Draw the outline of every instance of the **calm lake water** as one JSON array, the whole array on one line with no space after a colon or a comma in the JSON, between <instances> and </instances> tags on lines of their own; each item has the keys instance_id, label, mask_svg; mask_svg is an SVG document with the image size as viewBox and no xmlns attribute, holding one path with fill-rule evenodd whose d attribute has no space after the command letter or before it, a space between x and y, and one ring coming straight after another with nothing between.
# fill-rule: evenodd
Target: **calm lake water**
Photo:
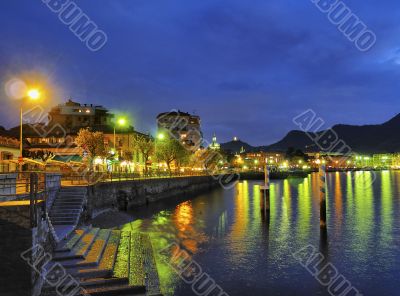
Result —
<instances>
[{"instance_id":1,"label":"calm lake water","mask_svg":"<svg viewBox=\"0 0 400 296\"><path fill-rule=\"evenodd\" d=\"M315 278L291 255L309 244L325 256L352 285L365 295L400 295L400 172L384 172L329 173L327 177L328 190L327 203L327 239L321 239L319 223L319 199L318 174L313 174L304 179L275 180L271 185L271 212L269 225L263 218L260 209L260 182L242 181L229 190L218 190L199 196L183 196L179 199L156 203L131 212L135 220L120 228L146 232L151 235L156 254L172 242L178 242L188 251L193 259L230 295L329 295L326 287L321 286ZM190 285L185 284L167 264L163 255L156 255L163 291L167 295L194 295Z\"/></svg>"}]
</instances>

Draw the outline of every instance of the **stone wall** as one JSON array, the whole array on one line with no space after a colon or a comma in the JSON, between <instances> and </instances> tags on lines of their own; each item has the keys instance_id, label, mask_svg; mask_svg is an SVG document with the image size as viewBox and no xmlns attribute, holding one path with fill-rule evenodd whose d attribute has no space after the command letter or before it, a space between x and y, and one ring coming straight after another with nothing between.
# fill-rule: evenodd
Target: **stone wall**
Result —
<instances>
[{"instance_id":1,"label":"stone wall","mask_svg":"<svg viewBox=\"0 0 400 296\"><path fill-rule=\"evenodd\" d=\"M35 262L35 267L40 270L45 261L37 259L43 257L43 252L37 252L42 249L45 253L51 254L53 246L53 238L50 232L50 226L44 211L46 207L44 206L43 201L39 201L34 210L36 210L36 222L31 225L31 214L30 201L20 198L17 200L5 202L0 202L0 236L2 240L0 246L0 260L2 267L0 270L0 295L26 295L35 296L39 295L43 282L43 278L29 266L28 261ZM38 200L42 200L45 195L49 199L53 200L61 185L59 174L47 174L46 179L46 184L47 194L41 193L38 194Z\"/></svg>"},{"instance_id":2,"label":"stone wall","mask_svg":"<svg viewBox=\"0 0 400 296\"><path fill-rule=\"evenodd\" d=\"M10 173L6 174L0 174L0 195L15 195L16 193L16 182L17 174L15 173ZM8 199L4 197L0 197L0 201L6 200Z\"/></svg>"},{"instance_id":3,"label":"stone wall","mask_svg":"<svg viewBox=\"0 0 400 296\"><path fill-rule=\"evenodd\" d=\"M113 209L125 210L129 207L144 205L148 203L163 199L186 194L194 194L208 191L215 187L219 186L219 180L211 176L201 176L197 177L185 177L167 178L127 181L102 183L91 186L88 189L87 218L92 218L95 213L107 209Z\"/></svg>"},{"instance_id":4,"label":"stone wall","mask_svg":"<svg viewBox=\"0 0 400 296\"><path fill-rule=\"evenodd\" d=\"M41 255L35 252L33 246L40 246L51 254L51 246L48 227L46 220L42 220L43 214L40 202L37 208L37 227L31 228L30 213L30 207L29 203L24 205L11 203L11 205L4 206L0 206L0 234L2 239L0 247L0 260L3 268L0 269L0 295L39 295L40 289L43 283L42 279L37 272L31 269L27 261L34 262L39 262L36 257ZM40 262L36 267L41 269Z\"/></svg>"}]
</instances>

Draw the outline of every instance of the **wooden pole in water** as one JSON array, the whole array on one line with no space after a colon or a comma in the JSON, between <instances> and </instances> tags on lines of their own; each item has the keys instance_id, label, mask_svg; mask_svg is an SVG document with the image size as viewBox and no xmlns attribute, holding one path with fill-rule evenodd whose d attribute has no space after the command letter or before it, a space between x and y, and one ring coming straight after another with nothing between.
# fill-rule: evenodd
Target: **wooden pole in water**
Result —
<instances>
[{"instance_id":1,"label":"wooden pole in water","mask_svg":"<svg viewBox=\"0 0 400 296\"><path fill-rule=\"evenodd\" d=\"M320 197L320 227L324 229L326 228L326 167L323 163L319 168L319 177Z\"/></svg>"},{"instance_id":2,"label":"wooden pole in water","mask_svg":"<svg viewBox=\"0 0 400 296\"><path fill-rule=\"evenodd\" d=\"M270 208L270 203L269 180L269 169L267 164L267 160L266 160L264 168L264 186L261 186L260 189L262 195L260 199L261 201L261 206L260 204L261 211L268 212L269 214Z\"/></svg>"}]
</instances>

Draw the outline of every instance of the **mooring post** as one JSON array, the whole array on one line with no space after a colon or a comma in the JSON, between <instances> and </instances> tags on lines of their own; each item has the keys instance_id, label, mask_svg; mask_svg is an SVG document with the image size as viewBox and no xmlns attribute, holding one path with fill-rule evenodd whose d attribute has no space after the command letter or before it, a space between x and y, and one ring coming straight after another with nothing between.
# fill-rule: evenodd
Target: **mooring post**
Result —
<instances>
[{"instance_id":1,"label":"mooring post","mask_svg":"<svg viewBox=\"0 0 400 296\"><path fill-rule=\"evenodd\" d=\"M261 201L261 211L268 212L270 211L270 200L269 177L269 169L267 164L267 160L266 160L264 168L264 186L261 186L260 189L262 195L260 199Z\"/></svg>"},{"instance_id":2,"label":"mooring post","mask_svg":"<svg viewBox=\"0 0 400 296\"><path fill-rule=\"evenodd\" d=\"M326 227L326 168L325 164L322 164L319 168L319 177L320 197L320 227L325 229Z\"/></svg>"}]
</instances>

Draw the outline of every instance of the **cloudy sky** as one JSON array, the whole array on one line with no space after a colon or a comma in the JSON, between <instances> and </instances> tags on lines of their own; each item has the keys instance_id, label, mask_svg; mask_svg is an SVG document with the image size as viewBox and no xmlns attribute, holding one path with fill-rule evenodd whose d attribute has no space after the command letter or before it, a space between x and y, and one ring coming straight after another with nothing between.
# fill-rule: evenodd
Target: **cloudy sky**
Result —
<instances>
[{"instance_id":1,"label":"cloudy sky","mask_svg":"<svg viewBox=\"0 0 400 296\"><path fill-rule=\"evenodd\" d=\"M369 52L360 52L328 19L311 1L307 0L204 0L200 1L180 0L121 0L75 1L79 6L108 36L108 43L99 52L91 52L41 0L12 0L0 2L0 78L1 84L0 124L9 127L18 124L18 104L6 92L6 83L16 77L38 78L51 91L43 104L46 108L72 97L79 102L101 104L117 112L129 112L136 128L144 132L154 130L156 114L176 108L200 115L205 136L209 139L214 131L222 143L236 136L254 145L268 144L280 139L291 129L295 129L292 118L310 108L326 121L327 127L337 123L361 124L384 122L399 112L400 44L400 3L394 0L376 1L344 1L348 6L377 35L377 43Z\"/></svg>"}]
</instances>

